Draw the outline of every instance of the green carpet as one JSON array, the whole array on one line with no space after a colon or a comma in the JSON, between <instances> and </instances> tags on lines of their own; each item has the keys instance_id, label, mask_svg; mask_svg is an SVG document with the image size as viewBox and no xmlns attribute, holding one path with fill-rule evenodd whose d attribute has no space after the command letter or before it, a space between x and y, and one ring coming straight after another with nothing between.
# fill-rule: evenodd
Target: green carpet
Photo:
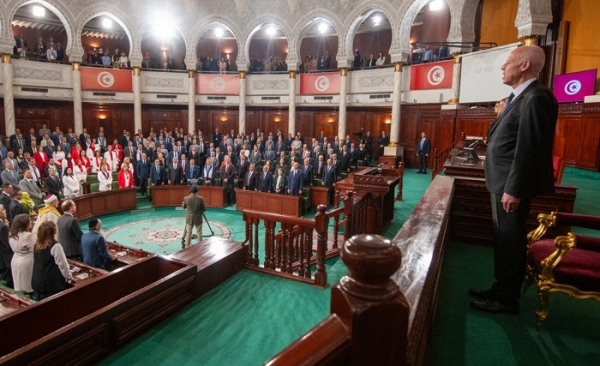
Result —
<instances>
[{"instance_id":1,"label":"green carpet","mask_svg":"<svg viewBox=\"0 0 600 366\"><path fill-rule=\"evenodd\" d=\"M299 283L245 270L190 305L186 309L158 325L142 336L102 361L101 365L180 365L260 365L319 322L329 313L330 287L347 272L345 265L335 257L327 262L328 280L329 286L324 290ZM440 299L429 346L427 365L589 365L600 359L596 344L600 341L595 325L600 319L600 305L592 301L577 301L558 294L551 297L550 313L539 336L534 331L535 318L533 312L538 304L533 286L523 299L521 315L513 317L502 315L494 316L471 311L466 291L470 287L487 287L492 279L492 248L450 242L441 281ZM395 203L395 220L384 236L392 238L412 211L430 183L430 175L417 174L415 169L407 169L404 178L404 201ZM573 184L579 187L576 212L600 213L596 191L600 174L567 168L563 184ZM184 213L166 209L150 213L119 214L103 218L106 227L163 215L179 215ZM241 224L241 214L238 224L232 215L225 223L237 231ZM213 215L219 212L238 214L229 208L225 210L214 210ZM208 216L211 221L217 216Z\"/></svg>"}]
</instances>

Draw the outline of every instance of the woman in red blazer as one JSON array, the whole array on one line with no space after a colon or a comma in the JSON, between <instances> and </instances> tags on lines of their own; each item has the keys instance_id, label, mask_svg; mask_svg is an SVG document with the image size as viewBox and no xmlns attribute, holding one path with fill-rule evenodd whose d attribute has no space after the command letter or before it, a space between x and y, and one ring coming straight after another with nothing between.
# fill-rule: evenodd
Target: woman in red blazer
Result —
<instances>
[{"instance_id":1,"label":"woman in red blazer","mask_svg":"<svg viewBox=\"0 0 600 366\"><path fill-rule=\"evenodd\" d=\"M118 175L118 184L120 189L134 187L134 180L132 172L129 170L129 166L127 164L123 164L120 171Z\"/></svg>"},{"instance_id":2,"label":"woman in red blazer","mask_svg":"<svg viewBox=\"0 0 600 366\"><path fill-rule=\"evenodd\" d=\"M45 175L45 169L48 164L49 158L45 152L43 151L43 147L38 145L36 153L35 151L33 155L33 156L37 166L43 178Z\"/></svg>"}]
</instances>

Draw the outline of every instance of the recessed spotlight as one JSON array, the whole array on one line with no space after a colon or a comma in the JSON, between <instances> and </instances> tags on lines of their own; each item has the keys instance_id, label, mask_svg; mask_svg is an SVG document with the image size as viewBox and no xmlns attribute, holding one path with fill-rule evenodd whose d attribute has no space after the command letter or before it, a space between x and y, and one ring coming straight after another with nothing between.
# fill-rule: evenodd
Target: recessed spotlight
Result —
<instances>
[{"instance_id":1,"label":"recessed spotlight","mask_svg":"<svg viewBox=\"0 0 600 366\"><path fill-rule=\"evenodd\" d=\"M38 5L34 5L33 8L33 15L37 17L45 17L45 10L47 10L43 7Z\"/></svg>"},{"instance_id":2,"label":"recessed spotlight","mask_svg":"<svg viewBox=\"0 0 600 366\"><path fill-rule=\"evenodd\" d=\"M216 28L215 31L215 35L218 39L219 38L223 37L224 33L224 32L222 28Z\"/></svg>"},{"instance_id":3,"label":"recessed spotlight","mask_svg":"<svg viewBox=\"0 0 600 366\"><path fill-rule=\"evenodd\" d=\"M379 24L381 21L381 16L377 15L372 18L374 22L375 23Z\"/></svg>"},{"instance_id":4,"label":"recessed spotlight","mask_svg":"<svg viewBox=\"0 0 600 366\"><path fill-rule=\"evenodd\" d=\"M266 34L271 37L275 35L276 31L276 30L273 26L269 26L266 30Z\"/></svg>"},{"instance_id":5,"label":"recessed spotlight","mask_svg":"<svg viewBox=\"0 0 600 366\"><path fill-rule=\"evenodd\" d=\"M105 28L112 28L112 20L108 18L104 18L102 21L102 26Z\"/></svg>"},{"instance_id":6,"label":"recessed spotlight","mask_svg":"<svg viewBox=\"0 0 600 366\"><path fill-rule=\"evenodd\" d=\"M429 3L429 10L432 11L437 11L442 9L444 4L443 0L434 0Z\"/></svg>"}]
</instances>

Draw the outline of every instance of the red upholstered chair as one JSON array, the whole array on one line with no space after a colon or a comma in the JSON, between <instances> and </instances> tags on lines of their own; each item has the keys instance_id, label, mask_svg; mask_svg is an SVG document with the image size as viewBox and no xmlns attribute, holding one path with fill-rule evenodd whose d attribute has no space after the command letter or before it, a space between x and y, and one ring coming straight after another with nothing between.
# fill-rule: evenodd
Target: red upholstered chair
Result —
<instances>
[{"instance_id":1,"label":"red upholstered chair","mask_svg":"<svg viewBox=\"0 0 600 366\"><path fill-rule=\"evenodd\" d=\"M567 213L553 212L549 215L543 214L538 215L539 227L528 234L529 244L527 256L527 272L524 291L533 283L537 284L540 305L537 312L538 327L547 316L548 310L549 292L560 292L577 299L594 299L600 302L600 237L575 234L570 232L565 236L559 236L554 239L547 239L543 237L548 227L561 225L581 227L600 230L600 217Z\"/></svg>"},{"instance_id":2,"label":"red upholstered chair","mask_svg":"<svg viewBox=\"0 0 600 366\"><path fill-rule=\"evenodd\" d=\"M565 166L565 162L563 158L559 156L553 155L553 165L554 183L556 184L560 184L562 180L563 175Z\"/></svg>"}]
</instances>

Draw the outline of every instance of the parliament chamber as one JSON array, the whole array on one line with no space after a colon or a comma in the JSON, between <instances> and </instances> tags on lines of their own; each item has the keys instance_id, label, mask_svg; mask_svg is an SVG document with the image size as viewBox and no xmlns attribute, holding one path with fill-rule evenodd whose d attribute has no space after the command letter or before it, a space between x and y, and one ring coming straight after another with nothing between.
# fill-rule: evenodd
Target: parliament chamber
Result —
<instances>
[{"instance_id":1,"label":"parliament chamber","mask_svg":"<svg viewBox=\"0 0 600 366\"><path fill-rule=\"evenodd\" d=\"M474 261L489 261L492 241L492 213L484 173L485 144L475 149L481 161L470 162L462 152L469 138L484 139L497 115L491 104L508 94L484 81L466 83L468 56L515 48L517 43L542 46L548 59L539 81L552 88L555 75L595 68L600 56L588 14L600 9L597 4L577 5L575 0L414 0L329 2L295 1L278 4L264 0L184 2L172 6L107 0L94 4L65 0L0 3L0 98L0 156L4 159L32 129L43 149L50 145L38 131L73 131L75 142L102 136L126 149L127 142L159 144L159 134L169 134L190 151L191 139L202 141L202 160L231 133L232 144L243 145L261 132L275 150L280 136L284 139L286 165L303 160L292 151L310 151L311 168L319 155L314 146L334 148L332 153L323 150L324 162L335 152L344 165L336 174L335 187L327 187L322 176L315 177L298 196L246 189L242 176L231 189L218 180L206 186L195 176L209 213L230 212L237 228L229 237L207 236L193 239L193 246L168 252L163 246L151 253L138 238L106 243L112 260L105 270L68 259L73 282L61 293L41 302L0 282L0 365L143 364L394 365L477 364L488 363L486 356L471 350L498 346L461 329L441 334L449 307L447 278L455 271L465 274L447 259L464 243L483 255ZM190 185L154 185L148 176L146 189L120 188L114 171L112 190L99 191L94 172L81 185L83 194L73 198L78 221L100 218L111 228L150 218L158 231L169 225L159 219L183 219L182 201L190 192ZM563 162L559 169L594 182L600 169L600 98L595 89L583 100L560 103L552 153ZM210 330L192 314L236 284L248 273L258 274L258 282L225 300L238 305L231 314L216 313L224 322L210 324L226 335L231 317L254 314L263 324L237 328L236 342L184 337ZM600 214L591 188L557 180L554 194L535 197L527 220L528 231L538 227L539 216L550 212ZM524 339L531 350L533 311L528 303L518 332L507 326L503 341ZM426 165L432 176L415 175L419 160L419 141L422 132L432 141ZM467 323L504 326L504 319L492 317L493 325L454 309L456 318ZM524 348L514 344L508 361L488 364L527 363ZM560 355L536 355L535 361L564 360L574 352L565 341ZM55 48L52 38L65 46L63 58L55 61L38 50ZM283 299L278 289L291 283L310 288ZM550 226L544 234L551 239L571 232L571 225ZM125 52L113 62L100 59L101 48ZM307 317L301 312L325 298L318 316ZM160 164L166 166L182 152L168 147ZM468 338L469 351L444 346ZM255 160L259 173L268 159L262 144L262 158ZM46 10L47 18L28 14L38 6ZM482 99L469 101L465 94L475 89ZM153 18L147 11L155 6L163 11ZM261 318L260 306L265 306L272 315ZM130 153L135 171L140 158ZM269 287L270 293L261 297L260 287ZM227 207L233 194L235 207ZM583 48L581 38L592 42Z\"/></svg>"}]
</instances>

